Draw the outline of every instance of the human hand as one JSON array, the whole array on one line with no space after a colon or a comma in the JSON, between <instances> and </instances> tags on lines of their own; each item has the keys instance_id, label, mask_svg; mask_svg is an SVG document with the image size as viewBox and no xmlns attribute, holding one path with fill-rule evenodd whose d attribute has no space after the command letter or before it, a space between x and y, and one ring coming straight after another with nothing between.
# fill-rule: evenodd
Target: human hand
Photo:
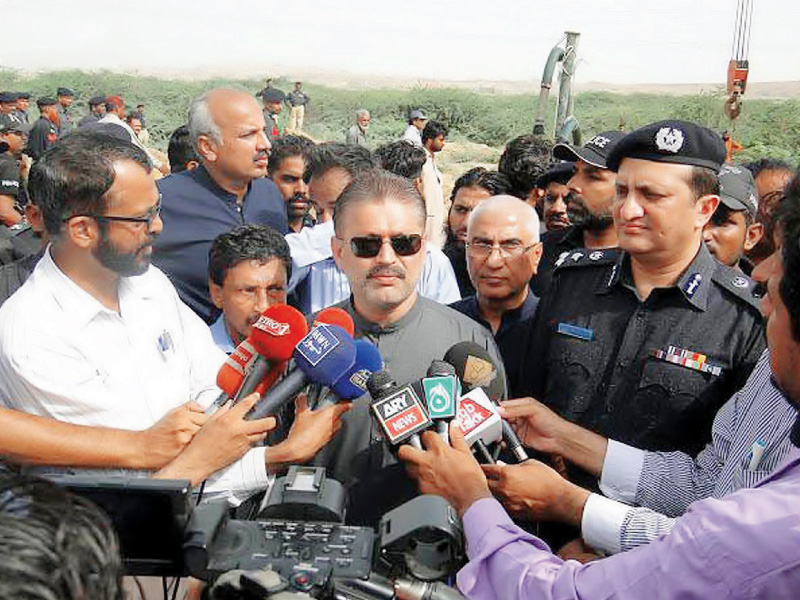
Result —
<instances>
[{"instance_id":1,"label":"human hand","mask_svg":"<svg viewBox=\"0 0 800 600\"><path fill-rule=\"evenodd\" d=\"M183 451L169 464L155 475L161 478L189 479L195 485L217 471L226 467L240 458L255 444L264 440L268 432L276 427L277 422L274 416L256 420L245 420L245 416L261 397L256 392L246 397L233 406L228 402L221 407L206 421Z\"/></svg>"},{"instance_id":2,"label":"human hand","mask_svg":"<svg viewBox=\"0 0 800 600\"><path fill-rule=\"evenodd\" d=\"M564 560L576 560L584 564L593 561L598 560L602 557L597 554L595 550L586 544L582 538L576 538L566 543L558 550L557 555Z\"/></svg>"},{"instance_id":3,"label":"human hand","mask_svg":"<svg viewBox=\"0 0 800 600\"><path fill-rule=\"evenodd\" d=\"M323 446L327 444L341 427L341 416L352 406L352 402L339 402L321 410L313 411L309 409L307 396L303 394L297 397L295 401L295 415L293 424L287 437L284 441L267 449L265 458L268 470L273 473L282 470L286 465L306 462L314 456Z\"/></svg>"},{"instance_id":4,"label":"human hand","mask_svg":"<svg viewBox=\"0 0 800 600\"><path fill-rule=\"evenodd\" d=\"M421 438L426 450L420 450L406 444L399 448L398 456L405 464L410 477L416 480L422 493L441 496L451 504L462 516L473 503L482 498L491 497L485 476L465 440L462 432L456 423L451 422L449 435L452 446L445 443L441 436L432 431L423 432Z\"/></svg>"},{"instance_id":5,"label":"human hand","mask_svg":"<svg viewBox=\"0 0 800 600\"><path fill-rule=\"evenodd\" d=\"M162 468L181 453L208 419L202 406L195 402L188 402L169 411L159 421L149 428L139 433L138 438L140 449L140 456L144 457L144 464L138 468L154 470Z\"/></svg>"},{"instance_id":6,"label":"human hand","mask_svg":"<svg viewBox=\"0 0 800 600\"><path fill-rule=\"evenodd\" d=\"M499 412L511 425L524 445L539 451L552 454L559 452L559 435L568 422L537 400L528 397L505 401L501 403Z\"/></svg>"},{"instance_id":7,"label":"human hand","mask_svg":"<svg viewBox=\"0 0 800 600\"><path fill-rule=\"evenodd\" d=\"M580 526L585 503L589 496L589 492L571 483L559 475L555 470L536 460L531 459L523 463L514 465L482 465L490 489L510 514L533 520L550 521L558 521Z\"/></svg>"}]
</instances>

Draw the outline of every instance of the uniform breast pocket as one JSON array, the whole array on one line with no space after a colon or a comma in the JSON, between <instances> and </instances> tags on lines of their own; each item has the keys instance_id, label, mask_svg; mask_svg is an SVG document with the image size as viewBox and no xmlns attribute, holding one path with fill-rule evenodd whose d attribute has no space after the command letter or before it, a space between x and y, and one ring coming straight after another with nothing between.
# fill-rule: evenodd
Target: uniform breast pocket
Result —
<instances>
[{"instance_id":1,"label":"uniform breast pocket","mask_svg":"<svg viewBox=\"0 0 800 600\"><path fill-rule=\"evenodd\" d=\"M676 364L648 357L644 365L637 392L636 409L644 418L652 420L662 426L669 425L678 426L687 415L700 410L701 397L703 393L715 379L713 375Z\"/></svg>"},{"instance_id":2,"label":"uniform breast pocket","mask_svg":"<svg viewBox=\"0 0 800 600\"><path fill-rule=\"evenodd\" d=\"M587 409L594 395L594 391L602 372L603 351L597 340L584 340L555 334L549 357L548 379L549 401L558 407L567 418L575 418Z\"/></svg>"}]
</instances>

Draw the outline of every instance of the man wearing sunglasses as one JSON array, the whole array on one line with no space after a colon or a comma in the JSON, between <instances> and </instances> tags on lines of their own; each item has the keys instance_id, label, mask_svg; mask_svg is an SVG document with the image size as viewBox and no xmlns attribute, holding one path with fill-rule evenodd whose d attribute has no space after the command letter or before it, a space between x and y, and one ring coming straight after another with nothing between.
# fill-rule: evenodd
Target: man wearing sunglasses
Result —
<instances>
[{"instance_id":1,"label":"man wearing sunglasses","mask_svg":"<svg viewBox=\"0 0 800 600\"><path fill-rule=\"evenodd\" d=\"M423 378L434 358L441 360L449 348L458 342L472 340L487 349L493 357L501 379L505 380L501 359L490 332L467 317L448 307L420 296L416 286L425 262L426 243L424 232L427 215L424 202L411 180L378 170L359 174L340 196L334 208L335 238L331 241L335 263L347 276L352 293L349 299L339 304L353 316L357 337L366 338L378 347L388 370L399 385ZM368 396L363 396L344 417L342 430L315 459L328 468L329 474L349 486L348 518L355 522L375 524L383 513L416 495L416 487L406 476L370 416Z\"/></svg>"}]
</instances>

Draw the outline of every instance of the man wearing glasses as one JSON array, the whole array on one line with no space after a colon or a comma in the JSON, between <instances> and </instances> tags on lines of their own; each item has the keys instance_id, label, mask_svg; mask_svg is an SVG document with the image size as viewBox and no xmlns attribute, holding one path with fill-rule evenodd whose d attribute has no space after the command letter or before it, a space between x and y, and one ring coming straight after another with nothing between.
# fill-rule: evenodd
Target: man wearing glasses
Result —
<instances>
[{"instance_id":1,"label":"man wearing glasses","mask_svg":"<svg viewBox=\"0 0 800 600\"><path fill-rule=\"evenodd\" d=\"M492 332L500 351L511 387L515 385L520 367L525 336L519 334L525 322L533 317L539 299L530 291L529 282L536 272L543 248L539 240L539 222L535 209L515 196L502 195L489 198L473 209L468 225L466 247L467 266L476 294L449 305L484 326Z\"/></svg>"},{"instance_id":2,"label":"man wearing glasses","mask_svg":"<svg viewBox=\"0 0 800 600\"><path fill-rule=\"evenodd\" d=\"M424 234L427 213L422 199L411 180L381 171L360 173L337 199L333 214L335 234L332 244L333 255L337 265L347 276L352 294L349 299L338 305L350 313L354 319L356 336L366 338L378 347L388 370L399 385L406 384L425 376L432 360L441 360L449 348L458 342L471 340L486 348L493 356L500 378L504 380L502 362L490 332L470 319L448 307L420 296L416 285L425 261L426 242ZM359 399L343 418L343 429L317 457L316 461L326 466L330 475L350 486L348 520L374 524L383 513L416 495L416 487L406 476L370 417L368 395Z\"/></svg>"},{"instance_id":3,"label":"man wearing glasses","mask_svg":"<svg viewBox=\"0 0 800 600\"><path fill-rule=\"evenodd\" d=\"M166 276L150 265L153 241L161 231L160 200L146 153L126 142L90 133L74 133L54 146L32 169L28 187L42 213L51 244L27 281L0 309L0 402L8 408L91 428L88 433L66 436L63 450L36 454L35 464L119 467L152 471L198 483L213 473L205 487L205 497L226 498L233 506L270 485L275 468L309 459L331 436L338 420L324 411L306 421L326 424L310 433L302 427L276 446L250 448L276 426L273 418L247 422L242 418L257 396L245 398L242 405L206 417L204 409L220 394L214 380L227 355L217 348L206 325L183 304ZM140 434L161 422L161 437L174 438L173 451L154 459L151 448L139 446ZM80 444L84 435L97 441L92 449Z\"/></svg>"}]
</instances>

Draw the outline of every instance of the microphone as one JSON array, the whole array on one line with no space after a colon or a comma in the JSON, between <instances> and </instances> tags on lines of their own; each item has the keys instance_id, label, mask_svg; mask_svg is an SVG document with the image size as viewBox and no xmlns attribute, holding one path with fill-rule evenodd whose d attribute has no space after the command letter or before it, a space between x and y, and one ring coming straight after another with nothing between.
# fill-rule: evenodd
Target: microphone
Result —
<instances>
[{"instance_id":1,"label":"microphone","mask_svg":"<svg viewBox=\"0 0 800 600\"><path fill-rule=\"evenodd\" d=\"M481 387L495 405L502 398L505 385L503 379L499 376L491 356L486 349L474 342L466 341L453 345L445 355L445 360L454 366L457 374L467 391ZM518 462L523 462L529 459L523 445L514 431L505 419L501 419L503 438L508 448Z\"/></svg>"},{"instance_id":2,"label":"microphone","mask_svg":"<svg viewBox=\"0 0 800 600\"><path fill-rule=\"evenodd\" d=\"M217 386L222 390L222 394L208 407L205 414L212 414L230 398L234 398L241 387L246 374L251 371L259 356L247 338L238 345L227 359L218 372L216 380ZM276 361L270 362L261 360L269 366L267 373L256 386L255 391L261 395L278 379L285 368L285 361Z\"/></svg>"},{"instance_id":3,"label":"microphone","mask_svg":"<svg viewBox=\"0 0 800 600\"><path fill-rule=\"evenodd\" d=\"M411 445L422 450L422 446L418 433L433 424L425 410L421 401L411 385L398 386L386 369L372 373L367 382L367 388L373 399L370 407L384 434L391 445L395 446L407 441Z\"/></svg>"},{"instance_id":4,"label":"microphone","mask_svg":"<svg viewBox=\"0 0 800 600\"><path fill-rule=\"evenodd\" d=\"M296 395L310 382L331 386L354 364L356 356L356 350L352 339L341 326L320 324L312 329L295 347L292 355L296 366L280 381L271 388L248 414L247 419L259 419L275 413L287 402Z\"/></svg>"},{"instance_id":5,"label":"microphone","mask_svg":"<svg viewBox=\"0 0 800 600\"><path fill-rule=\"evenodd\" d=\"M459 395L459 384L454 367L449 363L438 360L433 360L429 368L426 377L422 379L422 388L429 416L435 422L438 433L442 436L446 443L449 443L448 422L456 415L456 400Z\"/></svg>"},{"instance_id":6,"label":"microphone","mask_svg":"<svg viewBox=\"0 0 800 600\"><path fill-rule=\"evenodd\" d=\"M352 338L355 334L355 328L353 319L347 311L338 307L332 306L321 310L315 317L312 326L316 326L322 324L338 325L345 329Z\"/></svg>"},{"instance_id":7,"label":"microphone","mask_svg":"<svg viewBox=\"0 0 800 600\"><path fill-rule=\"evenodd\" d=\"M367 340L358 338L354 343L356 353L354 363L333 385L315 406L315 411L336 403L339 399L349 400L361 397L367 392L367 382L372 373L383 369L383 360L376 346Z\"/></svg>"},{"instance_id":8,"label":"microphone","mask_svg":"<svg viewBox=\"0 0 800 600\"><path fill-rule=\"evenodd\" d=\"M308 325L302 313L287 304L275 304L265 309L253 325L249 337L251 345L257 354L250 368L246 373L240 387L233 397L234 402L254 392L270 370L270 361L288 361L291 357L293 347L308 333Z\"/></svg>"},{"instance_id":9,"label":"microphone","mask_svg":"<svg viewBox=\"0 0 800 600\"><path fill-rule=\"evenodd\" d=\"M486 447L489 444L501 441L503 437L502 420L493 403L481 388L475 388L459 399L458 406L457 418L468 445L475 447L484 460L490 463L495 463Z\"/></svg>"}]
</instances>

